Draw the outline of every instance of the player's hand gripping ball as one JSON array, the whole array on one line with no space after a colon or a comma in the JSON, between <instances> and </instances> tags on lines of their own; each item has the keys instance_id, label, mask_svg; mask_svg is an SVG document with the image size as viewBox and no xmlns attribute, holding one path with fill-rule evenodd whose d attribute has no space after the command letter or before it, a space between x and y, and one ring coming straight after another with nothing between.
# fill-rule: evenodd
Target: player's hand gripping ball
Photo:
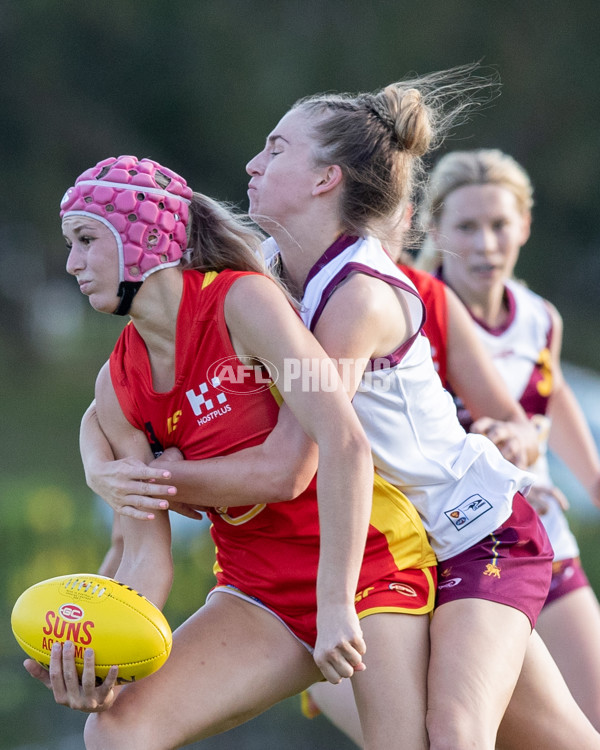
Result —
<instances>
[{"instance_id":1,"label":"player's hand gripping ball","mask_svg":"<svg viewBox=\"0 0 600 750\"><path fill-rule=\"evenodd\" d=\"M168 658L172 644L172 634L168 623L161 611L142 595L113 579L93 574L77 574L48 579L30 587L19 597L12 610L11 625L16 639L27 655L48 669L53 642L73 641L75 648L75 662L80 676L83 668L83 657L86 647L95 651L95 670L97 678L104 679L112 664L119 667L117 683L136 681L158 670Z\"/></svg>"}]
</instances>

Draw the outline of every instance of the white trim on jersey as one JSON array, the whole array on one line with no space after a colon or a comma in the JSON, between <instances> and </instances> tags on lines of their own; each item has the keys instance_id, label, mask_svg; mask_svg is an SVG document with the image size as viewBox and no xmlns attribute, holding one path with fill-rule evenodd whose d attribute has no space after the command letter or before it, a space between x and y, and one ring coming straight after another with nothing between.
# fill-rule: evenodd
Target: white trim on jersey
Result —
<instances>
[{"instance_id":1,"label":"white trim on jersey","mask_svg":"<svg viewBox=\"0 0 600 750\"><path fill-rule=\"evenodd\" d=\"M419 512L433 548L439 560L447 559L469 548L499 527L512 513L512 497L518 491L526 492L532 481L532 476L505 460L495 446L485 436L466 434L458 421L451 396L443 388L434 368L428 340L422 335L417 335L422 323L422 304L414 286L384 251L378 240L368 237L356 241L337 253L325 264L322 258L308 277L301 314L308 327L314 326L314 317L324 306L335 287L335 281L348 271L365 273L391 282L408 301L414 330L412 343L390 362L390 366L366 372L352 402L371 444L376 470L385 479L402 490Z\"/></svg>"}]
</instances>

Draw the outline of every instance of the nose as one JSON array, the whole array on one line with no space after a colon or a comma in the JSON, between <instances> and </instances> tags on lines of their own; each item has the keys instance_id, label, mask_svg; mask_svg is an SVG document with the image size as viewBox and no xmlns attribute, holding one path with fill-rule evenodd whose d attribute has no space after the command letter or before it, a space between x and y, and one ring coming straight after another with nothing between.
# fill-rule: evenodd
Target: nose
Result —
<instances>
[{"instance_id":1,"label":"nose","mask_svg":"<svg viewBox=\"0 0 600 750\"><path fill-rule=\"evenodd\" d=\"M497 247L497 239L493 230L489 227L481 227L476 233L474 240L475 249L482 254L489 254L494 252Z\"/></svg>"},{"instance_id":2,"label":"nose","mask_svg":"<svg viewBox=\"0 0 600 750\"><path fill-rule=\"evenodd\" d=\"M260 157L261 157L262 152L253 157L246 165L246 171L250 176L254 176L261 173L262 170Z\"/></svg>"},{"instance_id":3,"label":"nose","mask_svg":"<svg viewBox=\"0 0 600 750\"><path fill-rule=\"evenodd\" d=\"M72 275L75 275L83 269L83 254L77 251L76 245L73 245L70 250L67 258L66 267L67 272Z\"/></svg>"}]
</instances>

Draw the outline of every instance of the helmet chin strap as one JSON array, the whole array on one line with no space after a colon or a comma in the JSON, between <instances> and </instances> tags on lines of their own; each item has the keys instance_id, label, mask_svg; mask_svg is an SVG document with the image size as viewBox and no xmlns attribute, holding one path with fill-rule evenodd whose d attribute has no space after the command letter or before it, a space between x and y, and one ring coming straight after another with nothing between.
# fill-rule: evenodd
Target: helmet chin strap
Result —
<instances>
[{"instance_id":1,"label":"helmet chin strap","mask_svg":"<svg viewBox=\"0 0 600 750\"><path fill-rule=\"evenodd\" d=\"M143 282L141 281L138 282L124 281L119 284L118 296L122 299L113 313L115 315L124 316L128 314L133 300Z\"/></svg>"}]
</instances>

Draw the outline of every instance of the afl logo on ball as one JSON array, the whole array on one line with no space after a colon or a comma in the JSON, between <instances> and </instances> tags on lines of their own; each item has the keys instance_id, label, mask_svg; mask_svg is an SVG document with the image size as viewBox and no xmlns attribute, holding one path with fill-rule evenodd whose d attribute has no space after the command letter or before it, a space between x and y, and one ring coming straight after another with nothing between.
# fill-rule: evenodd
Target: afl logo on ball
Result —
<instances>
[{"instance_id":1,"label":"afl logo on ball","mask_svg":"<svg viewBox=\"0 0 600 750\"><path fill-rule=\"evenodd\" d=\"M63 604L59 609L59 614L61 618L67 621L72 622L78 621L84 617L84 613L83 609L79 606L75 604Z\"/></svg>"}]
</instances>

